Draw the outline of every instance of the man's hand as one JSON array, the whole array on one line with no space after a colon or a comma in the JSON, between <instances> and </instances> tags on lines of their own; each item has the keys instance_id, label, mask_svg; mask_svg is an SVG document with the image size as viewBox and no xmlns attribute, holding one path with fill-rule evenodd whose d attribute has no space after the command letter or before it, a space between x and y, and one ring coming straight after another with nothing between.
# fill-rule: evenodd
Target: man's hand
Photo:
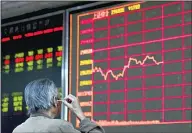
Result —
<instances>
[{"instance_id":1,"label":"man's hand","mask_svg":"<svg viewBox=\"0 0 192 133\"><path fill-rule=\"evenodd\" d=\"M68 96L64 98L65 99L61 101L72 111L72 112L76 114L76 115L81 121L86 118L84 114L83 113L78 100L76 97L70 94Z\"/></svg>"}]
</instances>

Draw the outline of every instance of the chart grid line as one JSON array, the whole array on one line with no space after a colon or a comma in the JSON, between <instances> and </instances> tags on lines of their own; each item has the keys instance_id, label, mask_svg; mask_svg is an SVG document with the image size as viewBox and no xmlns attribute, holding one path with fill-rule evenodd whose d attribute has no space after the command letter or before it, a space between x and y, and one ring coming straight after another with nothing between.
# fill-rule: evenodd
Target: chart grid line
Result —
<instances>
[{"instance_id":1,"label":"chart grid line","mask_svg":"<svg viewBox=\"0 0 192 133\"><path fill-rule=\"evenodd\" d=\"M147 52L139 54L132 54L131 57L143 56L157 54L161 54L162 52L162 50L157 50L159 51L151 52ZM167 50L164 50L164 53L167 53L176 51L180 51L190 49L192 48L192 46L187 46L189 47L179 48ZM116 60L123 59L126 57L122 56L118 56L120 57L114 57L110 59L112 60ZM108 59L99 59L101 60L98 59L93 61L96 62L96 63L105 61ZM173 63L176 61L181 61L179 60L174 60L170 61L166 61L163 63L170 63L168 62ZM188 59L184 58L183 61L187 60L191 60L192 59Z\"/></svg>"},{"instance_id":2,"label":"chart grid line","mask_svg":"<svg viewBox=\"0 0 192 133\"><path fill-rule=\"evenodd\" d=\"M164 73L164 76L168 76L175 75L175 76L179 74L183 74L184 72L184 74L191 73L192 71L192 70L187 70L189 71L178 72L174 72ZM152 74L154 75L143 76L147 79L148 78L152 78L160 76L159 77L163 76L161 75L163 74ZM142 76L134 76L130 78L127 78L127 80L132 80L140 78L142 78ZM106 81L104 80L98 80L93 83L97 84L107 82L107 79ZM114 80L110 80L111 82L115 82L118 80L115 79ZM123 80L125 80L123 78L119 78L118 81Z\"/></svg>"},{"instance_id":3,"label":"chart grid line","mask_svg":"<svg viewBox=\"0 0 192 133\"><path fill-rule=\"evenodd\" d=\"M130 110L132 111L128 111L128 113L135 114L142 112L141 110ZM93 114L96 116L98 116L106 114L106 112L98 112ZM165 109L165 111L181 111L181 110L179 107L178 109L174 108L175 109ZM160 112L163 110L145 110L145 112ZM110 112L110 114L124 114L124 112ZM191 110L192 108L184 108L184 110Z\"/></svg>"},{"instance_id":4,"label":"chart grid line","mask_svg":"<svg viewBox=\"0 0 192 133\"><path fill-rule=\"evenodd\" d=\"M109 104L110 100L110 94L109 96L110 92L110 78L107 79L108 82L107 87L108 85L108 90L107 99L108 103L107 101L107 119L109 122L110 118L110 102ZM109 17L107 21L108 23L108 31L107 35L108 39L108 47L110 47L110 20ZM107 57L108 55L107 68L109 71L110 67L110 53L108 50L107 55L108 53Z\"/></svg>"},{"instance_id":5,"label":"chart grid line","mask_svg":"<svg viewBox=\"0 0 192 133\"><path fill-rule=\"evenodd\" d=\"M165 100L164 95L164 74L165 76L164 71L164 64L162 64L162 72L161 70L162 76L162 121L165 121L164 104ZM164 34L164 8L162 5L161 9L162 7L162 59L164 62L164 40L163 42Z\"/></svg>"},{"instance_id":6,"label":"chart grid line","mask_svg":"<svg viewBox=\"0 0 192 133\"><path fill-rule=\"evenodd\" d=\"M145 120L146 120L145 114L146 116L145 109L145 77L144 79L145 71L145 67L142 66L142 76L143 74L142 79L142 95L143 99L142 104L142 111L143 109L142 115L142 119ZM145 14L146 13L142 12L142 21L143 19L142 24L142 31L146 30L145 29ZM142 42L145 42L145 32L142 32ZM145 53L145 45L142 45L142 53ZM143 58L142 56L143 60L145 60L144 56Z\"/></svg>"},{"instance_id":7,"label":"chart grid line","mask_svg":"<svg viewBox=\"0 0 192 133\"><path fill-rule=\"evenodd\" d=\"M183 96L169 96L165 97L166 100L177 99L182 99ZM162 97L159 97L155 98L146 98L146 101L151 101L162 100ZM125 102L142 102L143 99L141 97L140 99L128 100ZM123 100L119 100L117 101L110 101L110 103L115 104L121 103L125 101ZM97 104L104 104L108 102L94 102L95 106ZM187 96L189 95L183 97L186 99L187 98L191 98L192 96ZM174 108L169 108L171 110ZM179 109L182 110L182 108ZM162 109L161 110L162 112ZM142 113L142 110L141 111Z\"/></svg>"},{"instance_id":8,"label":"chart grid line","mask_svg":"<svg viewBox=\"0 0 192 133\"><path fill-rule=\"evenodd\" d=\"M182 96L183 94L182 101L182 108L183 108L182 112L182 116L183 120L186 120L185 115L185 109L184 111L185 105L185 101L184 97L185 93L185 87L186 86L182 85ZM184 40L182 37L182 70L185 70L185 62L183 61L185 57L184 56L184 48L185 48L184 44ZM182 75L182 82L185 83L185 76L183 72ZM182 11L183 13L184 11L184 4L182 1L182 7L181 5ZM184 14L182 14L182 24L184 24ZM184 27L182 27L182 35L184 35Z\"/></svg>"},{"instance_id":9,"label":"chart grid line","mask_svg":"<svg viewBox=\"0 0 192 133\"><path fill-rule=\"evenodd\" d=\"M182 87L182 85L187 86L191 86L192 84L190 83L186 84L182 84L170 85L165 85L165 88L169 88L169 89L177 87ZM149 87L145 88L146 92L148 90L157 89L161 88L161 86L151 86L153 87ZM111 90L111 93L117 93L124 92L124 89L120 89L116 90ZM107 92L105 91L96 91L92 94L98 95L96 94L104 94ZM126 88L129 89L130 92L133 91L143 90L140 88Z\"/></svg>"},{"instance_id":10,"label":"chart grid line","mask_svg":"<svg viewBox=\"0 0 192 133\"><path fill-rule=\"evenodd\" d=\"M135 35L142 34L142 32L146 32L147 33L161 31L162 29L163 28L153 28L155 29L150 29L145 31L139 32L134 32L125 34L121 34L112 36L110 36L110 39L115 39L125 36L127 37L132 35L133 37ZM176 24L171 26L166 26L168 27L163 29L167 29L171 29L180 27L185 26L191 25L192 23L190 22L185 23L184 25L180 24ZM101 38L95 39L94 42L98 42L96 43L107 40L109 38L106 37ZM94 40L82 40L81 43L81 45L87 45L88 43L88 41L92 41ZM177 38L179 37L178 35ZM174 38L176 37L171 37ZM187 33L186 35L188 35Z\"/></svg>"},{"instance_id":11,"label":"chart grid line","mask_svg":"<svg viewBox=\"0 0 192 133\"><path fill-rule=\"evenodd\" d=\"M92 120L94 120L93 116L94 112L94 107L93 103L94 103L93 93L94 89L93 90L94 86L93 87L94 83L94 74L93 72L91 76L92 80L92 87L91 85L92 90L91 88L92 93L91 98L92 102L91 111L91 116ZM92 39L95 40L94 35L94 19L92 22L93 31L92 34ZM94 59L94 52L92 52L92 53L91 56L92 54L92 59ZM92 44L92 49L94 49L94 41Z\"/></svg>"},{"instance_id":12,"label":"chart grid line","mask_svg":"<svg viewBox=\"0 0 192 133\"><path fill-rule=\"evenodd\" d=\"M191 37L192 35L192 34L188 34L183 36L178 36L174 37L164 38L163 40L161 39L151 40L153 41L140 42L127 44L123 45L125 44L121 44L120 46L115 46L108 48L102 48L93 50L93 52L96 52L108 50L112 50L118 48L122 48L126 47L130 46L128 47L135 46L142 45L146 44L159 42L164 41L172 40L177 39L188 37Z\"/></svg>"},{"instance_id":13,"label":"chart grid line","mask_svg":"<svg viewBox=\"0 0 192 133\"><path fill-rule=\"evenodd\" d=\"M128 82L124 81L124 87L125 85L124 94L125 92L124 97L125 97L124 100L125 98L124 107L124 119L127 121L129 119L127 113L128 108L129 108L126 102L128 95L127 96L128 91L129 90L125 88L128 88L127 83ZM124 57L127 58L128 56L127 57L128 48L127 46L124 50ZM128 19L127 15L124 15L125 20L124 24L128 23L127 22L127 17ZM124 34L128 33L127 32L127 29L124 25L125 31L124 29ZM125 42L126 44L127 42L127 40L124 36ZM128 75L126 75L125 78L126 80L128 77ZM124 65L126 65L126 63L128 62L124 61Z\"/></svg>"}]
</instances>

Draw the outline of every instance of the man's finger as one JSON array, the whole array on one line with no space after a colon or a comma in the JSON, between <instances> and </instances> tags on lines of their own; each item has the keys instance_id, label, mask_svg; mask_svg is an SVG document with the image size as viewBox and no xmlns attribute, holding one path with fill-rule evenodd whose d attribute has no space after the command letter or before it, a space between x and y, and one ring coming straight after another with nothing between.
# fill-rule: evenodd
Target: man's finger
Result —
<instances>
[{"instance_id":1,"label":"man's finger","mask_svg":"<svg viewBox=\"0 0 192 133\"><path fill-rule=\"evenodd\" d=\"M74 99L77 98L71 94L69 94L70 97Z\"/></svg>"},{"instance_id":2,"label":"man's finger","mask_svg":"<svg viewBox=\"0 0 192 133\"><path fill-rule=\"evenodd\" d=\"M68 98L69 99L72 101L76 100L75 99L72 95L69 95Z\"/></svg>"},{"instance_id":3,"label":"man's finger","mask_svg":"<svg viewBox=\"0 0 192 133\"><path fill-rule=\"evenodd\" d=\"M70 108L71 106L72 105L65 100L63 100L64 105L65 105Z\"/></svg>"},{"instance_id":4,"label":"man's finger","mask_svg":"<svg viewBox=\"0 0 192 133\"><path fill-rule=\"evenodd\" d=\"M69 95L65 97L64 100L71 99L72 101L73 98Z\"/></svg>"}]
</instances>

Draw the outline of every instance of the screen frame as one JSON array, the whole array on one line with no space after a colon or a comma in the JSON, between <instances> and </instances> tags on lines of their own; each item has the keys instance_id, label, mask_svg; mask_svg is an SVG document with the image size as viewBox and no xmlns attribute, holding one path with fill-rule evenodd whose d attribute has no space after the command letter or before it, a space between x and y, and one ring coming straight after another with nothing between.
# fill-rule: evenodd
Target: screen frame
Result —
<instances>
[{"instance_id":1,"label":"screen frame","mask_svg":"<svg viewBox=\"0 0 192 133\"><path fill-rule=\"evenodd\" d=\"M41 15L31 17L19 20L15 21L13 21L6 23L2 24L1 27L3 27L15 24L22 23L28 21L30 21L43 18L46 17L48 17L60 14L64 14L65 12L65 10L62 10L54 12Z\"/></svg>"},{"instance_id":2,"label":"screen frame","mask_svg":"<svg viewBox=\"0 0 192 133\"><path fill-rule=\"evenodd\" d=\"M32 17L26 18L27 19L23 19L16 21L14 21L2 24L1 27L1 28L15 24L23 23L24 22L31 21L39 19L53 16L57 15L62 14L63 18L62 27L63 25L64 29L62 32L62 38L61 36L62 42L62 47L63 45L64 49L62 52L62 58L61 75L61 82L62 94L65 94L65 87L68 81L68 76L65 76L67 72L68 75L68 69L64 68L67 66L63 63L68 62L64 60L68 60L68 58L66 58L68 54L68 50L64 48L67 46L65 43L65 32L66 28L65 27L65 23L63 22L67 22L66 19L65 13L66 9L62 10L50 13L45 14ZM68 117L65 117L67 112L65 112L64 107L64 106L62 103L61 110L61 119L65 119L64 120ZM0 93L1 95L1 91Z\"/></svg>"}]
</instances>

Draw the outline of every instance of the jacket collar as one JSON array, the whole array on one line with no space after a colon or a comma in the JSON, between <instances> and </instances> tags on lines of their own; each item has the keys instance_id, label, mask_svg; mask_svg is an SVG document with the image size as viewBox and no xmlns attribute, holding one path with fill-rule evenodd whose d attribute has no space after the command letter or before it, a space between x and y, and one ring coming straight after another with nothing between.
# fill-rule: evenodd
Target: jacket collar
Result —
<instances>
[{"instance_id":1,"label":"jacket collar","mask_svg":"<svg viewBox=\"0 0 192 133\"><path fill-rule=\"evenodd\" d=\"M35 114L31 114L30 117L35 117L42 116L47 118L52 119L51 117L46 114L42 113L33 113Z\"/></svg>"}]
</instances>

